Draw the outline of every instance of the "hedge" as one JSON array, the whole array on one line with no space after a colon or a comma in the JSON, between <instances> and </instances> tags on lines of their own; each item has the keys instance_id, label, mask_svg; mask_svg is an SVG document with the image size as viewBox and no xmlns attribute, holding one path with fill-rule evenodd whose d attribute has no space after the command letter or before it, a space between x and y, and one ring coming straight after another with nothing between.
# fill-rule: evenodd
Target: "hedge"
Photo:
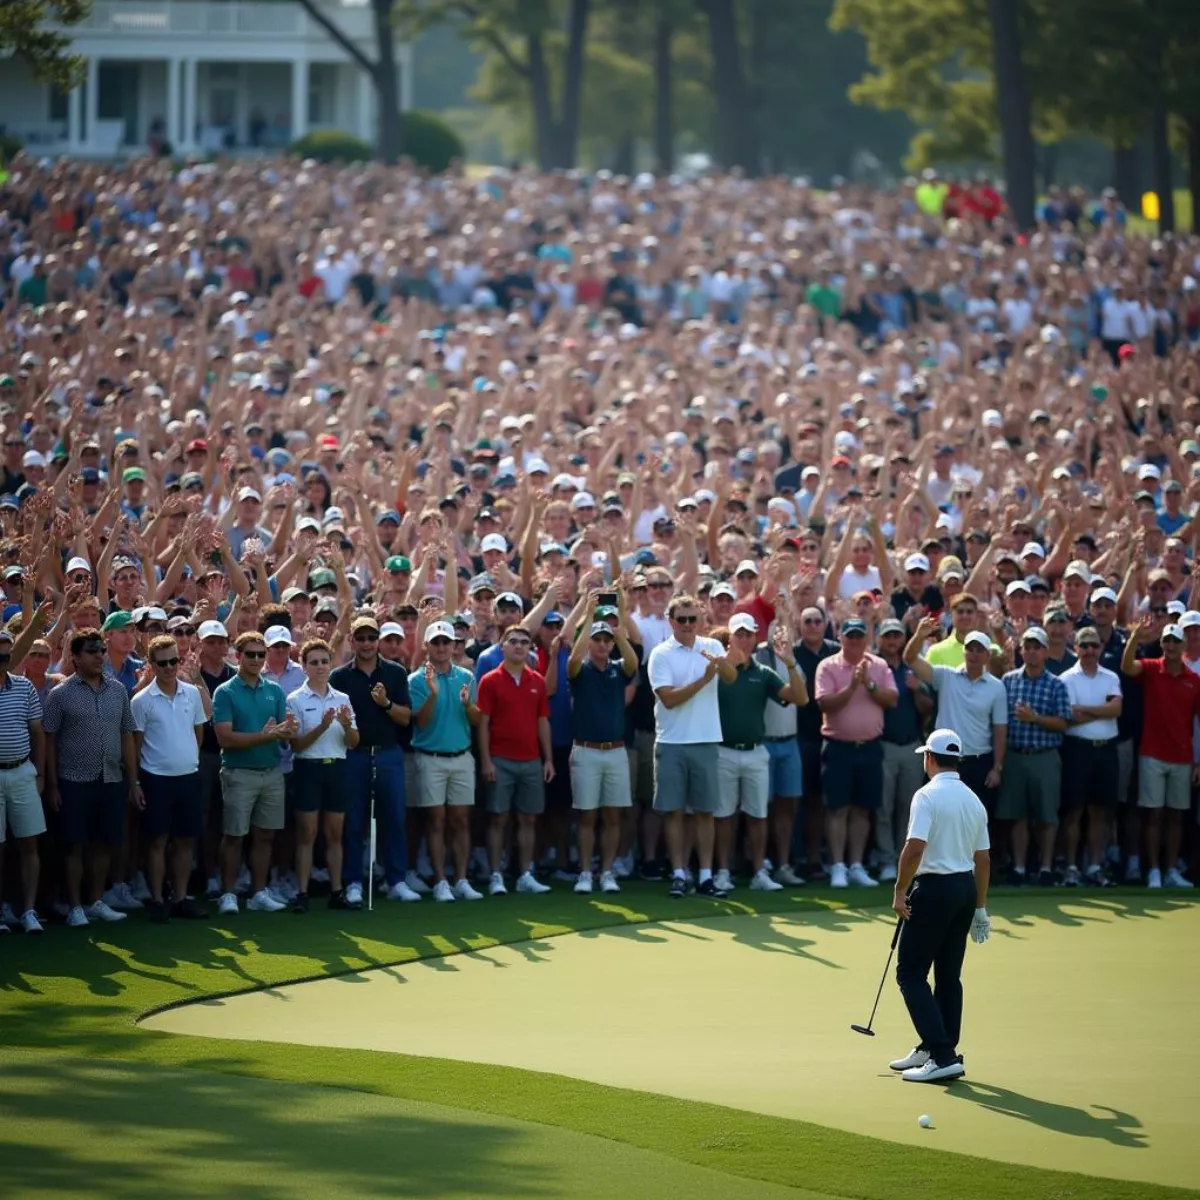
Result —
<instances>
[{"instance_id":1,"label":"hedge","mask_svg":"<svg viewBox=\"0 0 1200 1200\"><path fill-rule=\"evenodd\" d=\"M419 110L403 113L404 129L404 154L418 165L438 173L447 169L453 160L465 156L463 144L453 130L437 117ZM289 154L325 162L354 162L370 160L374 155L373 147L354 136L339 130L314 131L295 141L288 148Z\"/></svg>"}]
</instances>

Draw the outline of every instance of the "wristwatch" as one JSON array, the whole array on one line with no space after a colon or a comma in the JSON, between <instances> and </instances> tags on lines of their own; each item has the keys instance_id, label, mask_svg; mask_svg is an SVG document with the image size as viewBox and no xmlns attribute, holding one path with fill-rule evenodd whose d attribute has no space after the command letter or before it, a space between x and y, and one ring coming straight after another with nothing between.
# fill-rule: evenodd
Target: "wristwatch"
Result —
<instances>
[{"instance_id":1,"label":"wristwatch","mask_svg":"<svg viewBox=\"0 0 1200 1200\"><path fill-rule=\"evenodd\" d=\"M868 681L866 684L866 689L870 694L874 694L878 688L878 684L873 681Z\"/></svg>"}]
</instances>

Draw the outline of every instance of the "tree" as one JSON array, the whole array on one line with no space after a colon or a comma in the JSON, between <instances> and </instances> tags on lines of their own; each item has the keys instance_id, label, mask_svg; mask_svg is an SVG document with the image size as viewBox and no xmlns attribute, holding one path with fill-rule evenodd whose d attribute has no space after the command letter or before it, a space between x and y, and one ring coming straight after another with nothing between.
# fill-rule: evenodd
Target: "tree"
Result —
<instances>
[{"instance_id":1,"label":"tree","mask_svg":"<svg viewBox=\"0 0 1200 1200\"><path fill-rule=\"evenodd\" d=\"M343 31L316 0L295 0L306 12L372 81L376 93L379 115L377 150L379 158L386 162L395 162L402 156L404 148L403 124L400 113L400 100L395 48L396 29L393 17L393 0L369 0L372 13L376 47L376 58L372 59Z\"/></svg>"},{"instance_id":2,"label":"tree","mask_svg":"<svg viewBox=\"0 0 1200 1200\"><path fill-rule=\"evenodd\" d=\"M92 0L0 0L0 57L12 52L23 58L31 66L35 80L53 84L66 92L82 82L84 71L84 59L69 52L73 41L70 34L46 25L71 28L84 20L90 12Z\"/></svg>"},{"instance_id":3,"label":"tree","mask_svg":"<svg viewBox=\"0 0 1200 1200\"><path fill-rule=\"evenodd\" d=\"M1007 200L1018 226L1024 230L1033 226L1035 217L1035 195L1033 139L1028 92L1022 53L1017 0L989 0L989 6L997 103L1007 184Z\"/></svg>"},{"instance_id":4,"label":"tree","mask_svg":"<svg viewBox=\"0 0 1200 1200\"><path fill-rule=\"evenodd\" d=\"M713 89L716 105L716 123L714 143L715 158L722 167L740 166L755 174L760 168L757 141L749 92L742 67L737 14L734 0L696 0L697 8L707 18Z\"/></svg>"}]
</instances>

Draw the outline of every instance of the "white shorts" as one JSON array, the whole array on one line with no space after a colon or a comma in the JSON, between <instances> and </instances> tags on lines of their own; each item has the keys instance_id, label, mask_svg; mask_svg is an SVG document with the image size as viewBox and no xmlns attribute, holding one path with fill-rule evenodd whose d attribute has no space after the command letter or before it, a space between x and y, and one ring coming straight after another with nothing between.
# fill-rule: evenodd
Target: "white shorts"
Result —
<instances>
[{"instance_id":1,"label":"white shorts","mask_svg":"<svg viewBox=\"0 0 1200 1200\"><path fill-rule=\"evenodd\" d=\"M723 746L718 747L718 802L715 814L717 818L733 817L739 810L749 817L761 819L767 816L770 791L770 754L762 744L750 750L736 750Z\"/></svg>"},{"instance_id":2,"label":"white shorts","mask_svg":"<svg viewBox=\"0 0 1200 1200\"><path fill-rule=\"evenodd\" d=\"M453 757L443 757L414 751L405 757L415 762L416 788L408 793L410 806L421 808L448 806L472 806L475 798L475 760L470 750Z\"/></svg>"},{"instance_id":3,"label":"white shorts","mask_svg":"<svg viewBox=\"0 0 1200 1200\"><path fill-rule=\"evenodd\" d=\"M36 787L36 769L31 759L19 766L8 770L0 771L0 844L6 840L6 830L10 828L15 838L35 837L45 832L47 827L41 798Z\"/></svg>"},{"instance_id":4,"label":"white shorts","mask_svg":"<svg viewBox=\"0 0 1200 1200\"><path fill-rule=\"evenodd\" d=\"M575 744L570 752L570 774L572 794L572 807L577 810L590 811L600 808L631 807L632 801L629 761L624 745L608 750L600 750Z\"/></svg>"}]
</instances>

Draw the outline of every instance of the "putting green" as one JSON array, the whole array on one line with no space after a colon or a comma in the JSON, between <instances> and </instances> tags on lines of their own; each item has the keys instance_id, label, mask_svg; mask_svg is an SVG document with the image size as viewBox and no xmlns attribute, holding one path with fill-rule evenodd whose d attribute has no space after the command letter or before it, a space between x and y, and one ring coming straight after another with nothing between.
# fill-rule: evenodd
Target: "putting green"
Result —
<instances>
[{"instance_id":1,"label":"putting green","mask_svg":"<svg viewBox=\"0 0 1200 1200\"><path fill-rule=\"evenodd\" d=\"M873 1040L853 1035L847 1024L866 1020L892 927L883 913L724 916L707 921L612 928L475 952L173 1009L144 1022L150 1029L193 1035L378 1050L516 1067L798 1119L901 1142L1085 1174L1190 1187L1200 1178L1194 1114L1200 1110L1200 1046L1191 1017L1200 986L1200 907L1182 902L1136 913L1120 902L1093 896L1046 906L1042 915L1005 917L1006 901L998 901L992 942L969 951L965 973L967 1004L963 1043L969 1077L949 1088L906 1085L886 1069L886 1060L910 1046L912 1033L893 983L886 988ZM935 1128L918 1129L916 1117L928 1112Z\"/></svg>"}]
</instances>

